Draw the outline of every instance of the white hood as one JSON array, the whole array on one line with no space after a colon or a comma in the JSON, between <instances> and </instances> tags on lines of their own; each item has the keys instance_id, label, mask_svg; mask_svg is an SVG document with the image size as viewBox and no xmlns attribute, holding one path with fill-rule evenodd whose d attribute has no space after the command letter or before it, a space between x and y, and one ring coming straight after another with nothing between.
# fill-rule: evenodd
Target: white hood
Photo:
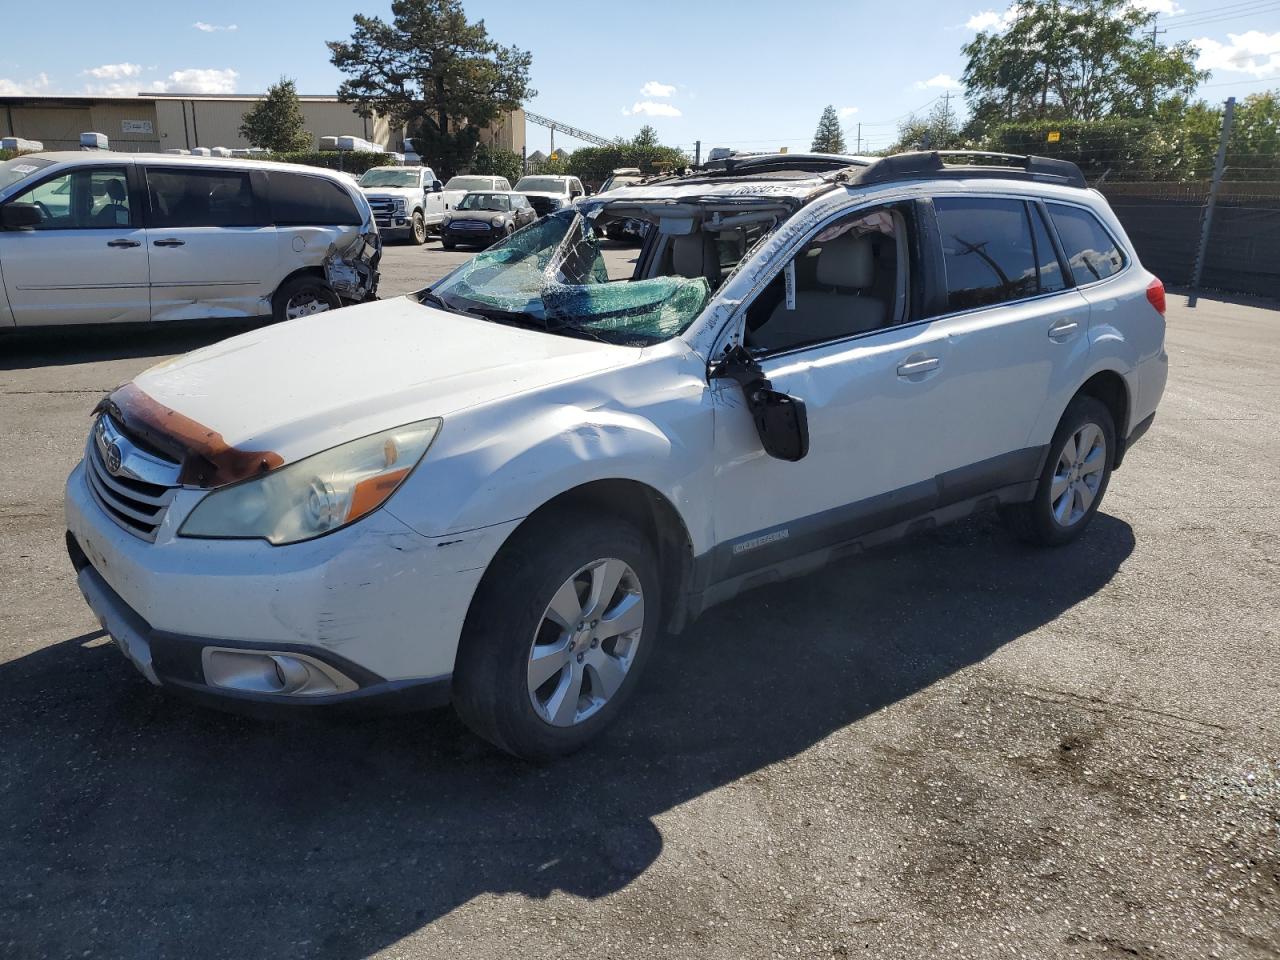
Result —
<instances>
[{"instance_id":1,"label":"white hood","mask_svg":"<svg viewBox=\"0 0 1280 960\"><path fill-rule=\"evenodd\" d=\"M423 196L423 189L415 187L397 187L371 186L360 188L366 197L398 197L410 201L415 201Z\"/></svg>"},{"instance_id":2,"label":"white hood","mask_svg":"<svg viewBox=\"0 0 1280 960\"><path fill-rule=\"evenodd\" d=\"M516 328L434 309L405 297L333 311L252 331L148 369L134 381L151 398L219 433L229 445L243 449L273 450L288 463L328 448L397 425L451 413L509 395L615 367L637 356L635 349Z\"/></svg>"}]
</instances>

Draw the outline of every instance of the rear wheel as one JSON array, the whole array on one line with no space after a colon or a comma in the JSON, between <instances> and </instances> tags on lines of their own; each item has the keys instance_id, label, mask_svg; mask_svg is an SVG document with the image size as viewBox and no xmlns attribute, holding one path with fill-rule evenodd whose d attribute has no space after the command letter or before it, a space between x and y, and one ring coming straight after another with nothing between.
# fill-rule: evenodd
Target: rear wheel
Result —
<instances>
[{"instance_id":1,"label":"rear wheel","mask_svg":"<svg viewBox=\"0 0 1280 960\"><path fill-rule=\"evenodd\" d=\"M494 559L473 601L458 654L453 681L455 709L477 734L516 756L535 761L570 753L601 732L618 714L632 694L656 641L661 603L659 578L653 548L638 530L623 521L583 511L560 510L532 519Z\"/></svg>"},{"instance_id":2,"label":"rear wheel","mask_svg":"<svg viewBox=\"0 0 1280 960\"><path fill-rule=\"evenodd\" d=\"M1008 527L1023 540L1041 545L1060 545L1073 540L1083 532L1097 511L1108 486L1116 447L1114 422L1107 407L1092 396L1078 396L1068 407L1055 434L1033 499L1027 503L1005 507L1001 513Z\"/></svg>"},{"instance_id":3,"label":"rear wheel","mask_svg":"<svg viewBox=\"0 0 1280 960\"><path fill-rule=\"evenodd\" d=\"M303 275L292 279L281 285L273 298L273 318L276 322L292 319L296 319L339 308L342 302L334 290L321 278L311 275Z\"/></svg>"}]
</instances>

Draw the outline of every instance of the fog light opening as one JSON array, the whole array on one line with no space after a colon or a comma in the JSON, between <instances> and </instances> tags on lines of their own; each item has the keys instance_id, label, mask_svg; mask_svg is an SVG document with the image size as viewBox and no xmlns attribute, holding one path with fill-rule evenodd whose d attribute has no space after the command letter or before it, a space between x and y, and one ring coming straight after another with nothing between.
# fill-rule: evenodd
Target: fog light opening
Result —
<instances>
[{"instance_id":1,"label":"fog light opening","mask_svg":"<svg viewBox=\"0 0 1280 960\"><path fill-rule=\"evenodd\" d=\"M212 687L218 687L249 693L278 695L284 697L312 697L338 694L357 690L359 685L337 669L307 655L268 651L252 651L228 648L206 647L201 654L205 682Z\"/></svg>"}]
</instances>

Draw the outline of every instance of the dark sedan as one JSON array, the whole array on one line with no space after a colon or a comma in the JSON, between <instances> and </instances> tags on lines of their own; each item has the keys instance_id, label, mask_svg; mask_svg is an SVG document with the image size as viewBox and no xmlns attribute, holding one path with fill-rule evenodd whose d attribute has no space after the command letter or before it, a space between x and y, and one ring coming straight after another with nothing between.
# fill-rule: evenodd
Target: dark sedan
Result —
<instances>
[{"instance_id":1,"label":"dark sedan","mask_svg":"<svg viewBox=\"0 0 1280 960\"><path fill-rule=\"evenodd\" d=\"M524 195L513 192L472 192L465 195L452 211L446 214L440 229L442 245L445 249L452 249L461 244L487 246L506 237L521 227L536 220L538 216Z\"/></svg>"}]
</instances>

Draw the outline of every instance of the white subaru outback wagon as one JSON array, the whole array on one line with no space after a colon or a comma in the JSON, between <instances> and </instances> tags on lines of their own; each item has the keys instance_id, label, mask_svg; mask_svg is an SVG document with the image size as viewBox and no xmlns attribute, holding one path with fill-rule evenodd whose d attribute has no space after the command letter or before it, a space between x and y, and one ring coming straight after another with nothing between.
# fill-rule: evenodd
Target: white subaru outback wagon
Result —
<instances>
[{"instance_id":1,"label":"white subaru outback wagon","mask_svg":"<svg viewBox=\"0 0 1280 960\"><path fill-rule=\"evenodd\" d=\"M1114 215L1072 165L1039 158L924 154L870 160L819 155L755 157L615 191L546 216L417 294L257 330L150 369L103 400L65 494L69 548L85 598L124 653L151 682L216 703L329 710L371 701L453 705L477 732L513 754L537 759L573 750L612 721L632 693L657 642L745 588L791 576L913 529L997 507L1020 537L1060 545L1086 529L1127 449L1150 425L1167 380L1163 286L1141 266ZM650 224L634 268L611 267L598 238L618 219Z\"/></svg>"}]
</instances>

